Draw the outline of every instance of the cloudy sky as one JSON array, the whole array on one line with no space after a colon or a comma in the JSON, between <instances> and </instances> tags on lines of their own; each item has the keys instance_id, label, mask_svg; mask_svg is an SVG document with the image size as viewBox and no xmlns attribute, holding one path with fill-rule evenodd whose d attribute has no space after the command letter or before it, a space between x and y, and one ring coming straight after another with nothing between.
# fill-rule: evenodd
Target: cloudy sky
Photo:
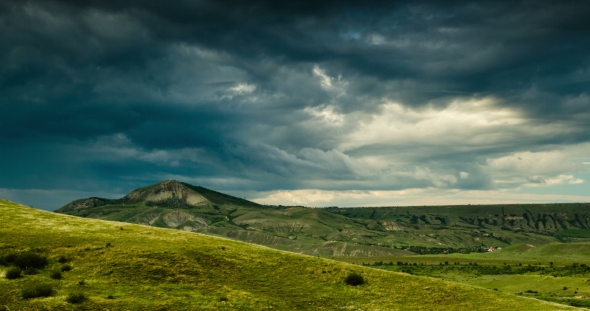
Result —
<instances>
[{"instance_id":1,"label":"cloudy sky","mask_svg":"<svg viewBox=\"0 0 590 311\"><path fill-rule=\"evenodd\" d=\"M52 211L74 199L92 196L119 197L138 187L172 178L269 204L320 206L360 206L532 202L590 202L590 5L583 1L444 1L290 1L185 0L179 1L95 0L3 1L0 9L0 197Z\"/></svg>"}]
</instances>

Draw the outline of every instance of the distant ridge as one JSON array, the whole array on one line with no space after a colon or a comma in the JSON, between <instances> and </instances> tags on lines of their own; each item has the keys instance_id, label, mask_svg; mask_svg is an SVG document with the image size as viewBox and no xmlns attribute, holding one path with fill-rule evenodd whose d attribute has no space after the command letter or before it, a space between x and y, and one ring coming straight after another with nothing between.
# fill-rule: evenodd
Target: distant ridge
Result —
<instances>
[{"instance_id":1,"label":"distant ridge","mask_svg":"<svg viewBox=\"0 0 590 311\"><path fill-rule=\"evenodd\" d=\"M475 251L483 246L504 248L516 244L528 244L537 246L562 241L590 241L590 203L475 205L451 206L338 208L313 208L263 205L208 189L172 180L168 180L134 190L122 198L114 200L94 197L73 201L55 212L81 217L124 222L215 235L290 251L322 256L353 257L407 256L411 251L423 254L440 252L447 248L453 248L457 251Z\"/></svg>"},{"instance_id":2,"label":"distant ridge","mask_svg":"<svg viewBox=\"0 0 590 311\"><path fill-rule=\"evenodd\" d=\"M56 210L59 213L64 213L79 210L95 208L107 205L120 204L126 204L152 206L171 208L192 208L202 206L210 206L215 204L249 206L262 206L256 203L202 187L176 181L177 180L167 180L155 184L140 188L134 190L124 197L120 199L107 199L94 197L76 200Z\"/></svg>"}]
</instances>

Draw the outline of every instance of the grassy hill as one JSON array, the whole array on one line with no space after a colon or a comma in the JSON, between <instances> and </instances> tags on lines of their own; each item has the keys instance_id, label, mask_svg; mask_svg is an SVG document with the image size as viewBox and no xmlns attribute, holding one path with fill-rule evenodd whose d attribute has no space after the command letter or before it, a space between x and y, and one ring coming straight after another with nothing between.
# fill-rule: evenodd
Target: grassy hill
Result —
<instances>
[{"instance_id":1,"label":"grassy hill","mask_svg":"<svg viewBox=\"0 0 590 311\"><path fill-rule=\"evenodd\" d=\"M299 255L235 241L176 230L74 217L41 211L6 201L0 201L0 256L5 259L13 255L31 253L48 257L48 266L34 274L11 280L4 278L10 267L0 266L0 306L4 305L13 310L258 310L568 310L571 308L484 289L400 273L388 272L314 257ZM46 284L55 291L50 297L23 299L21 289L34 284ZM368 281L363 286L350 286L343 281L351 271L360 274ZM70 293L82 293L88 299L80 304L66 302ZM62 279L51 279L52 271L63 269L68 264L72 270L64 272Z\"/></svg>"},{"instance_id":2,"label":"grassy hill","mask_svg":"<svg viewBox=\"0 0 590 311\"><path fill-rule=\"evenodd\" d=\"M359 257L405 256L417 253L436 253L452 247L452 252L473 252L489 246L504 247L517 244L543 245L560 241L590 241L590 215L587 204L535 204L402 207L358 208L316 208L273 206L265 206L205 188L170 180L134 190L123 198L116 200L93 198L77 200L57 210L57 212L76 216L133 223L215 235L300 253L334 258Z\"/></svg>"}]
</instances>

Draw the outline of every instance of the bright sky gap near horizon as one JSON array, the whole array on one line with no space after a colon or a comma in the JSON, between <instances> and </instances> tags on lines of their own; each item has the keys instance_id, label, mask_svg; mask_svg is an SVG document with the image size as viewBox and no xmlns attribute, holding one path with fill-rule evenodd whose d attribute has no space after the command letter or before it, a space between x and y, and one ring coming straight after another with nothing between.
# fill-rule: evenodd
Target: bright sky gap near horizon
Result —
<instances>
[{"instance_id":1,"label":"bright sky gap near horizon","mask_svg":"<svg viewBox=\"0 0 590 311\"><path fill-rule=\"evenodd\" d=\"M543 202L590 202L590 4L583 1L444 1L299 1L286 3L274 1L205 1L65 0L17 1L0 1L0 197L51 211L75 199L93 196L118 198L139 187L171 178L267 204L329 206L432 205Z\"/></svg>"}]
</instances>

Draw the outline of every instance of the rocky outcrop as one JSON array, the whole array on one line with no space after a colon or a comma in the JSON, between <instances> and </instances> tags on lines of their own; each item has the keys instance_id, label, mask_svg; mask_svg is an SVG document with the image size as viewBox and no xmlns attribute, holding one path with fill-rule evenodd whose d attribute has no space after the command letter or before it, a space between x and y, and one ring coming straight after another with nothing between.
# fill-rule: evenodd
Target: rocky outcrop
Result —
<instances>
[{"instance_id":1,"label":"rocky outcrop","mask_svg":"<svg viewBox=\"0 0 590 311\"><path fill-rule=\"evenodd\" d=\"M169 180L154 185L134 190L122 199L122 202L129 204L135 204L142 203L146 205L155 205L165 207L176 207L180 208L187 207L192 207L206 205L209 203L207 199L200 194L184 185L183 184L173 180Z\"/></svg>"}]
</instances>

